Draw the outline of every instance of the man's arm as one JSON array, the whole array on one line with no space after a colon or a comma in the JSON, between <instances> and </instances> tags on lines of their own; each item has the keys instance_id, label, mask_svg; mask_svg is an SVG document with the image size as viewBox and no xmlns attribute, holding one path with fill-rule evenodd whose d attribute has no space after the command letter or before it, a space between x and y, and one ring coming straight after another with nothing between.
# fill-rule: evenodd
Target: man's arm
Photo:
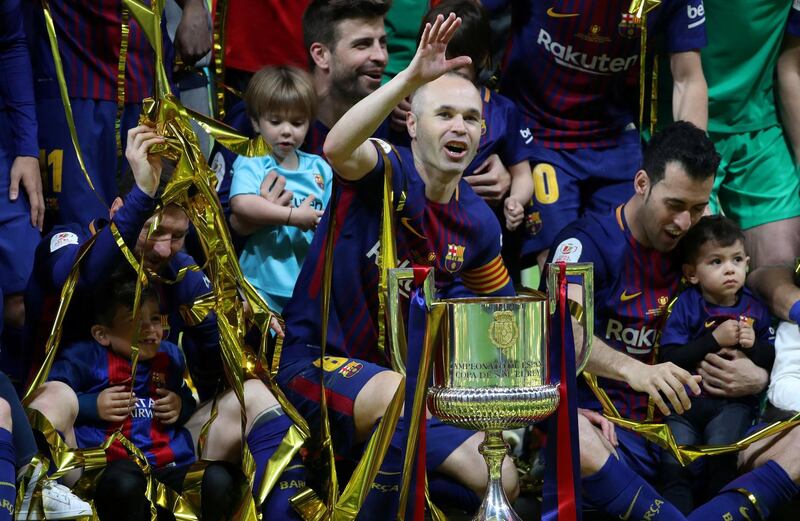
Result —
<instances>
[{"instance_id":1,"label":"man's arm","mask_svg":"<svg viewBox=\"0 0 800 521\"><path fill-rule=\"evenodd\" d=\"M783 266L773 266L771 267L760 267L748 276L747 281L748 286L758 297L762 301L767 304L772 313L783 320L800 321L800 305L793 309L800 300L800 289L794 284L794 273L791 268Z\"/></svg>"},{"instance_id":2,"label":"man's arm","mask_svg":"<svg viewBox=\"0 0 800 521\"><path fill-rule=\"evenodd\" d=\"M360 101L344 114L329 132L323 147L324 154L336 172L344 179L354 181L362 178L376 166L378 159L378 152L368 140L397 104L422 85L439 77L448 71L470 63L469 57L459 57L447 61L445 54L447 44L460 24L460 19L451 14L446 20L440 16L432 26L427 25L423 32L417 52L409 66L380 88Z\"/></svg>"},{"instance_id":3,"label":"man's arm","mask_svg":"<svg viewBox=\"0 0 800 521\"><path fill-rule=\"evenodd\" d=\"M677 121L682 120L691 122L703 130L707 129L708 119L708 87L703 73L699 51L676 52L670 55L670 63L673 80L673 119Z\"/></svg>"},{"instance_id":4,"label":"man's arm","mask_svg":"<svg viewBox=\"0 0 800 521\"><path fill-rule=\"evenodd\" d=\"M210 51L212 41L209 16L204 0L175 0L182 10L181 18L175 34L175 46L178 54L185 64L192 65Z\"/></svg>"},{"instance_id":5,"label":"man's arm","mask_svg":"<svg viewBox=\"0 0 800 521\"><path fill-rule=\"evenodd\" d=\"M784 41L782 51L777 64L777 79L782 115L782 123L789 137L794 153L796 161L800 162L800 44L800 38L787 34Z\"/></svg>"}]
</instances>

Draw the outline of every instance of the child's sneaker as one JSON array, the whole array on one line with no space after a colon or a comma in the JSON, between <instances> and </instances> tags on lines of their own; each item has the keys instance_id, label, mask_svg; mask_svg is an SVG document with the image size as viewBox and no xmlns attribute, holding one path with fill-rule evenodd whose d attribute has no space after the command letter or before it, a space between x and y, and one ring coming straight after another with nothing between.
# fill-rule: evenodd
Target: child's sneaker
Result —
<instances>
[{"instance_id":1,"label":"child's sneaker","mask_svg":"<svg viewBox=\"0 0 800 521\"><path fill-rule=\"evenodd\" d=\"M73 494L69 488L49 479L43 483L41 491L43 514L36 509L30 510L31 501L24 501L17 516L17 520L58 520L73 519L93 515L91 505Z\"/></svg>"}]
</instances>

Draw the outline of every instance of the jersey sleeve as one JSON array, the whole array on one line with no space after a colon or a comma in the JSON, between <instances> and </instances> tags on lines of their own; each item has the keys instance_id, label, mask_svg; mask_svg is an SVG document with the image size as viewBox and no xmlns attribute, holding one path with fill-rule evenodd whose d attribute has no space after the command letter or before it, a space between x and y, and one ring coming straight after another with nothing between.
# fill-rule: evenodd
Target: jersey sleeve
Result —
<instances>
[{"instance_id":1,"label":"jersey sleeve","mask_svg":"<svg viewBox=\"0 0 800 521\"><path fill-rule=\"evenodd\" d=\"M527 159L530 154L529 150L522 135L519 130L522 126L522 119L519 110L513 102L496 94L492 94L500 100L503 106L505 126L505 130L500 149L500 157L504 165L508 167L515 165Z\"/></svg>"},{"instance_id":2,"label":"jersey sleeve","mask_svg":"<svg viewBox=\"0 0 800 521\"><path fill-rule=\"evenodd\" d=\"M690 322L691 318L688 304L690 291L685 291L680 294L671 311L663 329L660 342L661 345L686 344L691 340Z\"/></svg>"},{"instance_id":3,"label":"jersey sleeve","mask_svg":"<svg viewBox=\"0 0 800 521\"><path fill-rule=\"evenodd\" d=\"M197 405L191 390L188 386L184 377L186 366L183 355L178 346L168 342L162 342L162 347L167 353L170 360L170 364L168 378L168 389L176 393L181 399L182 404L180 414L175 426L182 426L189 419L196 409Z\"/></svg>"},{"instance_id":4,"label":"jersey sleeve","mask_svg":"<svg viewBox=\"0 0 800 521\"><path fill-rule=\"evenodd\" d=\"M707 44L705 17L705 9L702 0L679 0L672 3L666 24L666 50L671 53L685 52L704 48Z\"/></svg>"},{"instance_id":5,"label":"jersey sleeve","mask_svg":"<svg viewBox=\"0 0 800 521\"><path fill-rule=\"evenodd\" d=\"M39 153L32 70L26 39L23 30L23 19L19 0L0 0L0 100L5 110L9 113L11 120L11 129L14 135L15 148L12 152L14 156L38 157Z\"/></svg>"},{"instance_id":6,"label":"jersey sleeve","mask_svg":"<svg viewBox=\"0 0 800 521\"><path fill-rule=\"evenodd\" d=\"M481 234L484 243L478 254L461 273L461 281L467 289L480 296L515 296L513 285L501 255L501 232L494 216L487 212L486 218L491 220L491 226Z\"/></svg>"},{"instance_id":7,"label":"jersey sleeve","mask_svg":"<svg viewBox=\"0 0 800 521\"><path fill-rule=\"evenodd\" d=\"M230 190L229 198L244 194L259 195L261 184L266 174L269 167L260 157L249 158L240 156L235 161L233 167L233 175Z\"/></svg>"},{"instance_id":8,"label":"jersey sleeve","mask_svg":"<svg viewBox=\"0 0 800 521\"><path fill-rule=\"evenodd\" d=\"M758 340L774 344L775 340L775 330L772 325L772 317L765 305L758 301L756 301L757 312L755 328L756 337Z\"/></svg>"},{"instance_id":9,"label":"jersey sleeve","mask_svg":"<svg viewBox=\"0 0 800 521\"><path fill-rule=\"evenodd\" d=\"M91 345L85 342L77 342L64 346L61 350L54 361L48 377L48 381L57 381L65 383L77 393L88 391L90 383L90 368L95 367L96 357Z\"/></svg>"},{"instance_id":10,"label":"jersey sleeve","mask_svg":"<svg viewBox=\"0 0 800 521\"><path fill-rule=\"evenodd\" d=\"M800 38L800 2L794 0L792 6L789 13L788 22L786 28L786 34L796 37Z\"/></svg>"},{"instance_id":11,"label":"jersey sleeve","mask_svg":"<svg viewBox=\"0 0 800 521\"><path fill-rule=\"evenodd\" d=\"M568 226L557 235L549 251L547 263L565 262L570 263L592 263L595 288L606 288L608 276L606 265L606 257L591 237L590 230L586 230L573 226ZM546 291L546 277L541 277L541 288Z\"/></svg>"}]
</instances>

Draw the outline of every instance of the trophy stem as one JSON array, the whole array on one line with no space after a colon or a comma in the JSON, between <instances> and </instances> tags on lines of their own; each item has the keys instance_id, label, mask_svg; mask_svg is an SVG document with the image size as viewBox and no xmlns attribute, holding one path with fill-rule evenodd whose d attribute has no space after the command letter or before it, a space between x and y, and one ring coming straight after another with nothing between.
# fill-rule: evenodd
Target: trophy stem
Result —
<instances>
[{"instance_id":1,"label":"trophy stem","mask_svg":"<svg viewBox=\"0 0 800 521\"><path fill-rule=\"evenodd\" d=\"M509 450L503 438L500 430L486 430L484 440L479 447L479 451L484 457L488 468L489 478L488 486L479 511L472 521L523 521L512 509L507 498L502 485L502 463Z\"/></svg>"}]
</instances>

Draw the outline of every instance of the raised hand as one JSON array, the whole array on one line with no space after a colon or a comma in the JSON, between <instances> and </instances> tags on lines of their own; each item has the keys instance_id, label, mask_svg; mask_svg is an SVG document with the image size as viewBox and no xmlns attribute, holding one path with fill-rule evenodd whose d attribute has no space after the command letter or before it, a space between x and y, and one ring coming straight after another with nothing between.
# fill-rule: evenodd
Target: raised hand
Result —
<instances>
[{"instance_id":1,"label":"raised hand","mask_svg":"<svg viewBox=\"0 0 800 521\"><path fill-rule=\"evenodd\" d=\"M433 25L426 24L416 53L408 67L407 72L414 83L421 85L435 79L449 71L471 64L471 60L467 55L447 60L446 55L447 45L458 28L461 24L461 20L452 13L445 19L442 15L439 15Z\"/></svg>"},{"instance_id":2,"label":"raised hand","mask_svg":"<svg viewBox=\"0 0 800 521\"><path fill-rule=\"evenodd\" d=\"M152 145L164 142L164 138L156 133L153 127L145 125L140 125L128 131L126 150L125 155L131 167L136 184L141 190L150 196L154 197L159 184L162 167L160 156L149 154L149 150Z\"/></svg>"}]
</instances>

